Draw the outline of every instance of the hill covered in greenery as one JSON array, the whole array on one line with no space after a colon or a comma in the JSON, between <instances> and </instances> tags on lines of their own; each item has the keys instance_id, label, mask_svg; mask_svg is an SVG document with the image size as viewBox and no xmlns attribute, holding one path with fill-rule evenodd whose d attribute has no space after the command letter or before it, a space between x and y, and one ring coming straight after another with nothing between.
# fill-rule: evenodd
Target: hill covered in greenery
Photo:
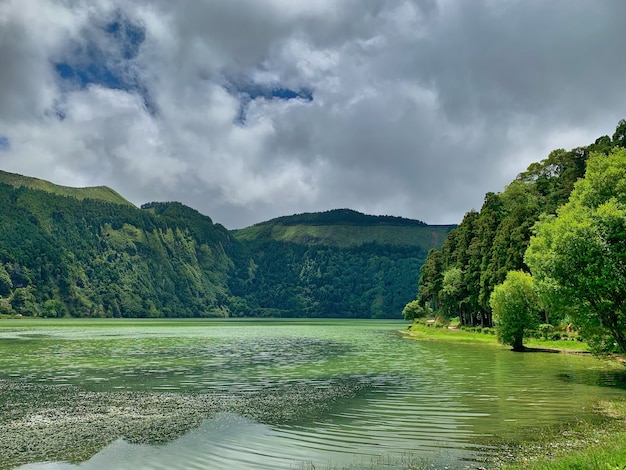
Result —
<instances>
[{"instance_id":1,"label":"hill covered in greenery","mask_svg":"<svg viewBox=\"0 0 626 470\"><path fill-rule=\"evenodd\" d=\"M321 213L311 213L282 217L235 232L235 237L245 245L253 255L255 265L252 286L247 293L241 292L262 315L280 316L393 318L416 293L416 279L412 274L418 272L430 248L440 247L446 235L453 226L429 226L420 221L388 216L373 216L346 209L340 209Z\"/></svg>"},{"instance_id":2,"label":"hill covered in greenery","mask_svg":"<svg viewBox=\"0 0 626 470\"><path fill-rule=\"evenodd\" d=\"M430 226L421 221L398 217L366 215L350 209L338 209L319 213L307 213L273 219L235 232L236 238L245 242L258 240L288 242L306 245L322 245L346 248L372 243L404 247L415 246L425 249L441 245L453 225Z\"/></svg>"},{"instance_id":3,"label":"hill covered in greenery","mask_svg":"<svg viewBox=\"0 0 626 470\"><path fill-rule=\"evenodd\" d=\"M141 210L131 205L105 202L87 197L80 199L28 188L0 184L0 305L0 311L25 315L59 316L63 315L129 317L223 316L228 306L228 280L239 245L223 227L213 224L211 220L180 204L172 203L156 205L149 210Z\"/></svg>"},{"instance_id":4,"label":"hill covered in greenery","mask_svg":"<svg viewBox=\"0 0 626 470\"><path fill-rule=\"evenodd\" d=\"M562 149L554 150L546 159L532 164L500 193L487 193L481 210L467 212L460 225L449 233L441 249L432 250L421 269L418 297L407 313L421 315L432 311L446 318L458 317L463 326L493 326L492 295L496 286L502 285L511 271L530 272L525 256L535 230L555 218L563 219L567 208L571 205L570 196L575 193L577 200L593 197L601 202L610 201L618 205L624 204L623 177L617 170L619 163L605 170L605 175L594 169L594 182L583 183L590 160L607 163L616 159L626 144L626 121L621 120L612 137L602 136L592 144L567 151ZM580 305L590 303L605 307L610 299L592 284L599 279L592 271L600 255L618 257L614 267L612 258L607 263L613 270L610 278L623 280L624 254L615 254L615 249L625 246L624 218L612 215L611 227L598 228L604 223L605 213L593 213L598 209L592 204L582 204L578 200L579 212L560 226L586 224L589 234L587 242L573 236L563 246L573 251L568 257L573 261L575 253L589 257L559 282L572 286L581 286L584 280L586 287L576 289L577 296L592 295L580 301ZM550 294L565 288L556 284L555 277L548 282L544 281L544 297L540 308L541 320L546 329L561 322L569 323L576 316L571 304L575 296L571 294L567 300L571 305L554 309L555 300ZM536 248L534 252L534 264L546 271L556 268L556 262L538 257ZM593 233L601 247L593 256L588 253ZM557 234L541 230L542 243L550 245L544 239L554 240ZM585 187L593 184L599 187L595 191L587 190L584 197L579 195ZM623 296L610 316L620 312ZM616 177L619 184L610 185ZM618 296L622 296L622 291L617 288Z\"/></svg>"},{"instance_id":5,"label":"hill covered in greenery","mask_svg":"<svg viewBox=\"0 0 626 470\"><path fill-rule=\"evenodd\" d=\"M428 227L422 222L390 217L376 217L345 210L280 219L232 233L195 210L175 202L145 204L139 209L108 188L67 188L38 179L2 172L0 178L0 314L55 317L68 315L82 317L224 317L228 316L399 317L404 304L415 295L415 279L429 248L441 245L446 227ZM288 227L293 235L267 236L280 230L276 227ZM323 231L323 236L301 235L314 228Z\"/></svg>"},{"instance_id":6,"label":"hill covered in greenery","mask_svg":"<svg viewBox=\"0 0 626 470\"><path fill-rule=\"evenodd\" d=\"M62 186L40 179L7 172L0 170L0 183L6 184L15 188L23 187L42 191L61 196L73 197L80 200L89 199L117 204L135 206L111 188L104 186L77 188Z\"/></svg>"}]
</instances>

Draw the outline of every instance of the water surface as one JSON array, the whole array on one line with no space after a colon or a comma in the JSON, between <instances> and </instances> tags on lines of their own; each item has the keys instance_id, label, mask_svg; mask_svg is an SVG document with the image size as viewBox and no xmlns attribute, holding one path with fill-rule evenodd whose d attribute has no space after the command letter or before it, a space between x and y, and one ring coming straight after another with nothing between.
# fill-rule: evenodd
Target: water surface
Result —
<instances>
[{"instance_id":1,"label":"water surface","mask_svg":"<svg viewBox=\"0 0 626 470\"><path fill-rule=\"evenodd\" d=\"M12 432L34 437L35 444L18 452L11 438L0 444L11 469L25 463L29 469L188 468L322 468L326 466L406 468L418 463L454 468L478 465L490 451L477 444L492 435L522 436L535 427L590 417L595 401L624 396L621 371L591 357L554 354L517 354L500 347L414 341L398 333L407 324L393 321L106 321L4 321L0 323L0 376L3 425ZM64 442L54 442L62 432Z\"/></svg>"}]
</instances>

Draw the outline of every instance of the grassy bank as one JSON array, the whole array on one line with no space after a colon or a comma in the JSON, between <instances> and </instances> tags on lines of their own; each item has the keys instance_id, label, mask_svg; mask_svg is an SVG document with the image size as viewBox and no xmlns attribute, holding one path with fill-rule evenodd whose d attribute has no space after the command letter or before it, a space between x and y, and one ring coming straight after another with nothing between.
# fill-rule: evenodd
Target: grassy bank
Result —
<instances>
[{"instance_id":1,"label":"grassy bank","mask_svg":"<svg viewBox=\"0 0 626 470\"><path fill-rule=\"evenodd\" d=\"M495 463L498 468L505 470L570 470L574 469L607 470L621 470L626 468L626 402L602 402L597 405L597 421L575 423L556 429L538 430L533 438L521 443L500 445L501 451Z\"/></svg>"},{"instance_id":2,"label":"grassy bank","mask_svg":"<svg viewBox=\"0 0 626 470\"><path fill-rule=\"evenodd\" d=\"M626 469L626 401L597 402L595 419L591 422L587 421L574 421L557 427L533 429L522 442L508 442L504 439L489 443L499 451L492 464L497 468L508 470L558 470L587 469L620 470ZM431 326L415 323L406 331L407 335L418 340L437 341L455 343L477 343L492 347L510 349L510 347L499 344L493 331L488 329L479 332ZM587 344L581 341L529 339L524 343L527 348L538 350L555 351L567 353L585 353L588 349Z\"/></svg>"},{"instance_id":3,"label":"grassy bank","mask_svg":"<svg viewBox=\"0 0 626 470\"><path fill-rule=\"evenodd\" d=\"M407 332L408 335L417 339L424 340L432 340L446 342L471 343L489 344L497 347L510 348L499 344L493 329L485 329L480 332L470 331L459 329L452 329L444 327L439 328L418 323L414 323ZM586 352L588 348L586 343L578 341L562 340L549 340L530 338L524 342L525 346L531 349L544 349L567 352Z\"/></svg>"}]
</instances>

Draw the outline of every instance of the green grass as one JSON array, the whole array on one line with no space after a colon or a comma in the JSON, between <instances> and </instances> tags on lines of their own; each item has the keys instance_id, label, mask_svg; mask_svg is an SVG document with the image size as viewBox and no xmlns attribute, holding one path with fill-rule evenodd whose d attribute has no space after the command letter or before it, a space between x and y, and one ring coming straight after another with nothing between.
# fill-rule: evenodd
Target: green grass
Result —
<instances>
[{"instance_id":1,"label":"green grass","mask_svg":"<svg viewBox=\"0 0 626 470\"><path fill-rule=\"evenodd\" d=\"M410 326L409 336L413 337L417 339L443 341L448 342L471 343L490 344L497 345L508 348L510 346L503 346L498 343L496 335L482 332L472 332L461 329L451 329L444 327L438 328L434 326L428 326L416 323ZM524 345L529 348L533 348L556 349L560 350L586 352L588 348L587 344L579 341L557 340L528 339L524 341Z\"/></svg>"},{"instance_id":2,"label":"green grass","mask_svg":"<svg viewBox=\"0 0 626 470\"><path fill-rule=\"evenodd\" d=\"M72 197L80 200L87 199L93 199L111 203L134 206L119 194L110 188L103 186L80 188L62 186L40 179L7 172L0 170L0 182L17 188L24 187L31 189L43 191L61 196Z\"/></svg>"},{"instance_id":3,"label":"green grass","mask_svg":"<svg viewBox=\"0 0 626 470\"><path fill-rule=\"evenodd\" d=\"M537 433L534 440L516 445L514 449L508 449L501 454L512 462L500 462L498 467L505 470L621 470L626 468L626 402L603 402L598 404L598 412L599 420L595 423L576 423L567 428L545 433L541 432Z\"/></svg>"},{"instance_id":4,"label":"green grass","mask_svg":"<svg viewBox=\"0 0 626 470\"><path fill-rule=\"evenodd\" d=\"M276 224L272 225L259 225L246 228L235 232L235 237L241 241L261 240L265 239L309 245L325 245L341 247L356 246L374 242L385 245L404 246L419 246L426 250L432 247L440 247L450 229L450 226L384 226L324 225L287 225Z\"/></svg>"},{"instance_id":5,"label":"green grass","mask_svg":"<svg viewBox=\"0 0 626 470\"><path fill-rule=\"evenodd\" d=\"M565 340L553 340L533 339L529 339L524 341L524 345L530 348L538 348L561 349L568 350L585 352L589 350L587 343L579 341Z\"/></svg>"},{"instance_id":6,"label":"green grass","mask_svg":"<svg viewBox=\"0 0 626 470\"><path fill-rule=\"evenodd\" d=\"M413 324L410 328L408 335L417 339L442 341L447 342L470 343L492 344L498 346L500 346L495 335L465 331L461 329L449 329L445 327L439 328L432 326L427 326L419 324Z\"/></svg>"}]
</instances>

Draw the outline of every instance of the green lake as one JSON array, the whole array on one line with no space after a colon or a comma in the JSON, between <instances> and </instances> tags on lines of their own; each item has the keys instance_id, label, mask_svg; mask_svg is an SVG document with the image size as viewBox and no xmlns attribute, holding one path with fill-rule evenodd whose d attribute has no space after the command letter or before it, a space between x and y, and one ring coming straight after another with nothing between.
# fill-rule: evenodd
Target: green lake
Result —
<instances>
[{"instance_id":1,"label":"green lake","mask_svg":"<svg viewBox=\"0 0 626 470\"><path fill-rule=\"evenodd\" d=\"M591 419L595 401L626 397L624 369L588 356L543 353L517 354L499 346L427 342L408 339L400 333L408 324L399 321L311 320L223 321L165 320L1 320L0 325L0 468L37 470L104 469L296 469L351 468L471 468L480 467L492 451L484 444L494 437L522 438L534 429L573 420Z\"/></svg>"}]
</instances>

